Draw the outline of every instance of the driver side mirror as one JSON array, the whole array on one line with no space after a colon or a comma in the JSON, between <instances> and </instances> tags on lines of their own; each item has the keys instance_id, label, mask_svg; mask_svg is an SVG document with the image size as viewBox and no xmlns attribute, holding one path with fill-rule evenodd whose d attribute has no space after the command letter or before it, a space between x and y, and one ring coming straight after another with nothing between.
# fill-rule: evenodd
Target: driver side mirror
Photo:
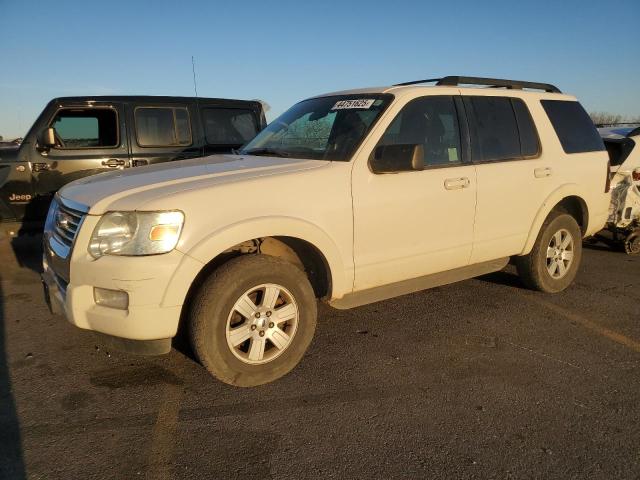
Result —
<instances>
[{"instance_id":1,"label":"driver side mirror","mask_svg":"<svg viewBox=\"0 0 640 480\"><path fill-rule=\"evenodd\" d=\"M53 127L48 127L42 131L38 139L38 143L41 148L50 148L54 147L56 142L55 139L55 131Z\"/></svg>"},{"instance_id":2,"label":"driver side mirror","mask_svg":"<svg viewBox=\"0 0 640 480\"><path fill-rule=\"evenodd\" d=\"M386 173L393 173L405 171L420 171L424 169L424 148L422 144L398 144L394 145L381 145L376 147L370 160L370 166L372 171L377 174Z\"/></svg>"}]
</instances>

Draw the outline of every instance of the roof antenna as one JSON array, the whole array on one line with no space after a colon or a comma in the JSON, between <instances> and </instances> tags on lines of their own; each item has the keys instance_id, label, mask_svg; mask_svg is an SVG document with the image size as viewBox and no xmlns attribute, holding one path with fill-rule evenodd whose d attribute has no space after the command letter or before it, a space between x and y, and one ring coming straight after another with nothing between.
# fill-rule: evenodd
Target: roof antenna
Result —
<instances>
[{"instance_id":1,"label":"roof antenna","mask_svg":"<svg viewBox=\"0 0 640 480\"><path fill-rule=\"evenodd\" d=\"M196 79L195 64L194 57L192 54L191 61L192 59L192 64L193 80L194 86L195 96L198 97L197 86Z\"/></svg>"}]
</instances>

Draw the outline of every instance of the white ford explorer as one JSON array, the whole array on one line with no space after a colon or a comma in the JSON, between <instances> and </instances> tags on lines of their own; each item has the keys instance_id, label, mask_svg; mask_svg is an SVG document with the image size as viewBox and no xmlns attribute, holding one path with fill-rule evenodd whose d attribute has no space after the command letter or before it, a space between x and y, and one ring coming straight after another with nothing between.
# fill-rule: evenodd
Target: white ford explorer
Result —
<instances>
[{"instance_id":1,"label":"white ford explorer","mask_svg":"<svg viewBox=\"0 0 640 480\"><path fill-rule=\"evenodd\" d=\"M76 181L63 188L50 208L44 235L44 280L51 307L78 327L95 331L126 348L145 353L167 353L178 330L187 329L195 354L212 375L231 385L252 386L278 379L298 364L311 342L316 325L318 298L337 308L349 308L503 269L512 258L525 286L547 292L559 292L572 284L581 260L581 239L602 229L608 216L608 158L601 138L579 102L548 84L468 77L448 77L387 87L345 91L311 98L294 105L235 155L221 155L104 174Z\"/></svg>"}]
</instances>

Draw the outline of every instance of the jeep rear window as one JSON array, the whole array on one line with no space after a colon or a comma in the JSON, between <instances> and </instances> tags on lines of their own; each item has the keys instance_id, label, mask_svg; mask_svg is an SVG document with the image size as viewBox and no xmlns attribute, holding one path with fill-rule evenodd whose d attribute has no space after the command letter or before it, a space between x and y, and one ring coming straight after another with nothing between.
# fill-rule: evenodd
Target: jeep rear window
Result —
<instances>
[{"instance_id":1,"label":"jeep rear window","mask_svg":"<svg viewBox=\"0 0 640 480\"><path fill-rule=\"evenodd\" d=\"M567 154L600 151L606 150L604 144L595 126L587 113L578 101L549 100L542 100L541 103L549 118L559 139L563 149Z\"/></svg>"},{"instance_id":2,"label":"jeep rear window","mask_svg":"<svg viewBox=\"0 0 640 480\"><path fill-rule=\"evenodd\" d=\"M258 132L258 126L256 117L253 110L226 108L203 108L202 113L206 140L209 145L235 145L239 146L244 144L253 138Z\"/></svg>"},{"instance_id":3,"label":"jeep rear window","mask_svg":"<svg viewBox=\"0 0 640 480\"><path fill-rule=\"evenodd\" d=\"M242 149L241 154L276 156L337 161L348 161L393 98L391 94L358 94L321 97L305 100L295 105L271 123Z\"/></svg>"},{"instance_id":4,"label":"jeep rear window","mask_svg":"<svg viewBox=\"0 0 640 480\"><path fill-rule=\"evenodd\" d=\"M192 143L190 122L188 110L184 107L138 107L135 111L135 126L137 142L140 146L147 147L187 146Z\"/></svg>"}]
</instances>

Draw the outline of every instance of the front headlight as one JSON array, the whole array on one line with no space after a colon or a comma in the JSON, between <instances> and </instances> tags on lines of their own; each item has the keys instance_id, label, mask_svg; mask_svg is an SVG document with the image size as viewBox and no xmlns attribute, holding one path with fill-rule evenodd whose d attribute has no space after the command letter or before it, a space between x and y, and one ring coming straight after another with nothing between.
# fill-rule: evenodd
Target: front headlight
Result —
<instances>
[{"instance_id":1,"label":"front headlight","mask_svg":"<svg viewBox=\"0 0 640 480\"><path fill-rule=\"evenodd\" d=\"M121 255L125 256L148 255L167 253L174 249L178 242L184 221L184 214L179 211L165 211L161 212L111 212L104 214L94 229L87 251L96 259L104 255Z\"/></svg>"}]
</instances>

